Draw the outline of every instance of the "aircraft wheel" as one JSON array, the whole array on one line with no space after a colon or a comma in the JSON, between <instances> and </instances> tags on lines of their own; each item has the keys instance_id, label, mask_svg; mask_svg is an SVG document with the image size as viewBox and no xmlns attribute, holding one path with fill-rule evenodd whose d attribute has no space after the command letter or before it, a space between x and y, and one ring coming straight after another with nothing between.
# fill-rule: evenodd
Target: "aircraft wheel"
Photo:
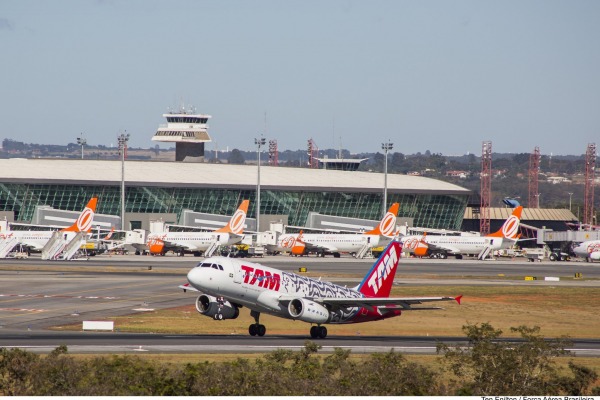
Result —
<instances>
[{"instance_id":1,"label":"aircraft wheel","mask_svg":"<svg viewBox=\"0 0 600 400\"><path fill-rule=\"evenodd\" d=\"M310 329L310 335L313 339L318 337L318 326L312 326Z\"/></svg>"},{"instance_id":2,"label":"aircraft wheel","mask_svg":"<svg viewBox=\"0 0 600 400\"><path fill-rule=\"evenodd\" d=\"M319 326L318 329L318 337L322 339L326 338L327 334L327 328L323 326Z\"/></svg>"},{"instance_id":3,"label":"aircraft wheel","mask_svg":"<svg viewBox=\"0 0 600 400\"><path fill-rule=\"evenodd\" d=\"M258 332L255 324L253 324L249 326L249 334L252 336L256 336Z\"/></svg>"},{"instance_id":4,"label":"aircraft wheel","mask_svg":"<svg viewBox=\"0 0 600 400\"><path fill-rule=\"evenodd\" d=\"M266 333L266 326L261 324L257 326L257 335L260 337L264 336Z\"/></svg>"},{"instance_id":5,"label":"aircraft wheel","mask_svg":"<svg viewBox=\"0 0 600 400\"><path fill-rule=\"evenodd\" d=\"M447 254L445 253L440 253L440 258L443 259L447 259Z\"/></svg>"},{"instance_id":6,"label":"aircraft wheel","mask_svg":"<svg viewBox=\"0 0 600 400\"><path fill-rule=\"evenodd\" d=\"M223 315L219 313L218 313L214 315L214 319L217 320L223 320Z\"/></svg>"}]
</instances>

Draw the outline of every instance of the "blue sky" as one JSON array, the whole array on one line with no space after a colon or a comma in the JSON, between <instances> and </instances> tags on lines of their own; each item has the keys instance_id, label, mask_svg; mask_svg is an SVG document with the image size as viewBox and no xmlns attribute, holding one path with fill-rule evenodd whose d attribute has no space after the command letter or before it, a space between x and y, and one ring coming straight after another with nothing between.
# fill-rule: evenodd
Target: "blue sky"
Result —
<instances>
[{"instance_id":1,"label":"blue sky","mask_svg":"<svg viewBox=\"0 0 600 400\"><path fill-rule=\"evenodd\" d=\"M47 144L67 144L83 133L89 144L115 144L117 135L126 130L131 136L132 147L154 147L151 138L167 109L186 103L211 116L209 131L215 142L205 148L254 150L254 138L263 133L267 139L277 139L280 150L304 149L310 137L322 148L346 148L353 152L381 152L381 143L391 139L395 151L409 154L428 151L450 155L481 154L482 141L491 140L493 152L530 152L538 145L542 154L584 154L588 143L600 141L600 1L470 0L377 1L321 0L286 1L82 0L0 0L0 138Z\"/></svg>"}]
</instances>

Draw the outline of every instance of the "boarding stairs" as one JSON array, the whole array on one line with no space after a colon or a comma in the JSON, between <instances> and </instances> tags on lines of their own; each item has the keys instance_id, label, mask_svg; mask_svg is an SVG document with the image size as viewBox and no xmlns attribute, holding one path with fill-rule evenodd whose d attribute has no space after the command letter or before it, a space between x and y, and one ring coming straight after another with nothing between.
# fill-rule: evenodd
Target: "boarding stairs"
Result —
<instances>
[{"instance_id":1,"label":"boarding stairs","mask_svg":"<svg viewBox=\"0 0 600 400\"><path fill-rule=\"evenodd\" d=\"M372 245L368 239L366 238L365 238L363 246L359 249L355 256L355 258L363 259L361 258L363 258L371 251Z\"/></svg>"},{"instance_id":2,"label":"boarding stairs","mask_svg":"<svg viewBox=\"0 0 600 400\"><path fill-rule=\"evenodd\" d=\"M63 232L57 231L52 234L52 236L48 241L43 248L41 258L43 260L55 259L55 256L59 254L67 243L63 236Z\"/></svg>"},{"instance_id":3,"label":"boarding stairs","mask_svg":"<svg viewBox=\"0 0 600 400\"><path fill-rule=\"evenodd\" d=\"M71 260L74 256L81 248L86 242L86 232L78 232L74 238L67 243L64 247L62 251L57 258L63 260Z\"/></svg>"},{"instance_id":4,"label":"boarding stairs","mask_svg":"<svg viewBox=\"0 0 600 400\"><path fill-rule=\"evenodd\" d=\"M218 241L215 237L211 242L209 248L205 251L203 255L206 257L211 257L215 252L218 249L219 245Z\"/></svg>"},{"instance_id":5,"label":"boarding stairs","mask_svg":"<svg viewBox=\"0 0 600 400\"><path fill-rule=\"evenodd\" d=\"M58 231L53 233L53 234L42 250L42 260L71 260L76 253L86 241L86 233L82 232L77 233L73 239L68 240L66 235L62 232Z\"/></svg>"},{"instance_id":6,"label":"boarding stairs","mask_svg":"<svg viewBox=\"0 0 600 400\"><path fill-rule=\"evenodd\" d=\"M480 260L485 260L490 254L491 250L491 246L487 245L489 246L485 246L479 254L478 253L477 259Z\"/></svg>"},{"instance_id":7,"label":"boarding stairs","mask_svg":"<svg viewBox=\"0 0 600 400\"><path fill-rule=\"evenodd\" d=\"M11 251L19 242L17 238L13 236L14 237L7 238L0 241L0 258L6 258Z\"/></svg>"}]
</instances>

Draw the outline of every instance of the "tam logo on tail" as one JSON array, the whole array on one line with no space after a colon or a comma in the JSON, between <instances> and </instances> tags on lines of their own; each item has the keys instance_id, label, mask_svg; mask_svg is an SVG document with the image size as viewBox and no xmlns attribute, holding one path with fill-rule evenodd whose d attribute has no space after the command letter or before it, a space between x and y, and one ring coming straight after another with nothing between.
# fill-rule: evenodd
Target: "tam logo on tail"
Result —
<instances>
[{"instance_id":1,"label":"tam logo on tail","mask_svg":"<svg viewBox=\"0 0 600 400\"><path fill-rule=\"evenodd\" d=\"M388 246L373 266L362 282L359 286L359 291L367 297L389 297L393 283L393 281L401 255L402 247L401 242L393 241Z\"/></svg>"}]
</instances>

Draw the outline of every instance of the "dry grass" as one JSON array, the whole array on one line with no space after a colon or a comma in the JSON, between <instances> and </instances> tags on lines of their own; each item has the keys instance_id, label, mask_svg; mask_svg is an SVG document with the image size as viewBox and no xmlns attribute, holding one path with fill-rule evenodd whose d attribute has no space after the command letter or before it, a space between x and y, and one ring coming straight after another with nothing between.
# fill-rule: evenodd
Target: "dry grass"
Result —
<instances>
[{"instance_id":1,"label":"dry grass","mask_svg":"<svg viewBox=\"0 0 600 400\"><path fill-rule=\"evenodd\" d=\"M444 309L431 311L407 311L400 317L370 323L342 325L328 325L329 335L398 335L463 336L462 326L471 323L489 322L496 328L502 329L505 336L511 336L510 328L521 325L540 326L542 334L547 337L568 336L582 338L598 337L600 333L600 318L596 317L600 303L600 288L536 286L467 286L461 287L419 286L394 288L392 296L414 297L423 296L448 296L464 295L461 306L454 303L443 303ZM111 318L119 331L196 334L247 334L247 328L253 321L247 309L242 309L239 318L235 320L218 321L199 315L192 304L194 299L190 296L190 306ZM282 335L307 334L309 327L306 323L262 315L260 322L267 326L268 334ZM82 328L80 324L73 326L55 328L75 330Z\"/></svg>"}]
</instances>

